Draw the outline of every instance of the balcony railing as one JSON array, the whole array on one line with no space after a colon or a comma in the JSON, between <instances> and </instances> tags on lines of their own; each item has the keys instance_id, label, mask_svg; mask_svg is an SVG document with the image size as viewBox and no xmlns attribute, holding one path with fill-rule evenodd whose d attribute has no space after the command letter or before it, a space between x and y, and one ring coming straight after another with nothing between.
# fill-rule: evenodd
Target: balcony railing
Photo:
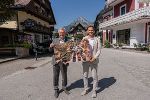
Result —
<instances>
[{"instance_id":1,"label":"balcony railing","mask_svg":"<svg viewBox=\"0 0 150 100\"><path fill-rule=\"evenodd\" d=\"M125 23L139 19L144 18L148 18L146 17L150 18L150 7L148 6L149 7L145 7L137 9L131 12L125 14L121 16L114 18L103 23L100 23L99 28L102 29L110 26L117 25Z\"/></svg>"},{"instance_id":2,"label":"balcony railing","mask_svg":"<svg viewBox=\"0 0 150 100\"><path fill-rule=\"evenodd\" d=\"M116 4L115 5L125 0L107 0L106 3L108 5L114 4L112 5Z\"/></svg>"}]
</instances>

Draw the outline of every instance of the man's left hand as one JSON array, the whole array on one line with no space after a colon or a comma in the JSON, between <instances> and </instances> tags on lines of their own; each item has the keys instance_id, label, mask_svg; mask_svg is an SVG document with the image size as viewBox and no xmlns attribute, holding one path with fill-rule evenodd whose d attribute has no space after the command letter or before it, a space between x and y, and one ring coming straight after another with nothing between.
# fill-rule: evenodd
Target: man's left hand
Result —
<instances>
[{"instance_id":1,"label":"man's left hand","mask_svg":"<svg viewBox=\"0 0 150 100\"><path fill-rule=\"evenodd\" d=\"M94 59L93 57L90 61L91 63L92 61L92 63L96 61L95 57Z\"/></svg>"},{"instance_id":2,"label":"man's left hand","mask_svg":"<svg viewBox=\"0 0 150 100\"><path fill-rule=\"evenodd\" d=\"M68 64L66 63L68 62L63 62L64 65Z\"/></svg>"}]
</instances>

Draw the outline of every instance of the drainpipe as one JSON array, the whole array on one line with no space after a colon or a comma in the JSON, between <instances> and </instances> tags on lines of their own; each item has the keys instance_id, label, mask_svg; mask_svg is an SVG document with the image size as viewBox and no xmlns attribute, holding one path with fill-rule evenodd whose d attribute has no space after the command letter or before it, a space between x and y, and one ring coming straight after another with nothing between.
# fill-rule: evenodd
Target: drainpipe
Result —
<instances>
[{"instance_id":1,"label":"drainpipe","mask_svg":"<svg viewBox=\"0 0 150 100\"><path fill-rule=\"evenodd\" d=\"M147 24L146 22L145 29L145 43L147 43Z\"/></svg>"}]
</instances>

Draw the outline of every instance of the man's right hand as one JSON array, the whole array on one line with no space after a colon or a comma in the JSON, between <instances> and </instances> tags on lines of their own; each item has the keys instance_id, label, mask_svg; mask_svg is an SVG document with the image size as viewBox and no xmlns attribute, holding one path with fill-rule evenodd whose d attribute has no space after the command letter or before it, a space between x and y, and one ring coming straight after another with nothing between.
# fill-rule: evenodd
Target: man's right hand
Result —
<instances>
[{"instance_id":1,"label":"man's right hand","mask_svg":"<svg viewBox=\"0 0 150 100\"><path fill-rule=\"evenodd\" d=\"M55 46L54 45L52 42L50 45L51 48Z\"/></svg>"}]
</instances>

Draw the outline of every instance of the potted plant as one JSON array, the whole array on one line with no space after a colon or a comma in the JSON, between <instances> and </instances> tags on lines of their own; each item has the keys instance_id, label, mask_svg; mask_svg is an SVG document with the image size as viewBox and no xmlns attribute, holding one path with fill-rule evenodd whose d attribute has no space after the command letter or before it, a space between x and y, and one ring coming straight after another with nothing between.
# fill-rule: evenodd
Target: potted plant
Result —
<instances>
[{"instance_id":1,"label":"potted plant","mask_svg":"<svg viewBox=\"0 0 150 100\"><path fill-rule=\"evenodd\" d=\"M20 44L15 44L16 48L16 55L20 57L28 56L29 54L29 49L31 45L29 44L24 43Z\"/></svg>"},{"instance_id":2,"label":"potted plant","mask_svg":"<svg viewBox=\"0 0 150 100\"><path fill-rule=\"evenodd\" d=\"M121 50L124 45L124 43L119 43L118 45Z\"/></svg>"},{"instance_id":3,"label":"potted plant","mask_svg":"<svg viewBox=\"0 0 150 100\"><path fill-rule=\"evenodd\" d=\"M115 43L114 45L113 43L113 47L116 49L120 48L119 47L119 43Z\"/></svg>"},{"instance_id":4,"label":"potted plant","mask_svg":"<svg viewBox=\"0 0 150 100\"><path fill-rule=\"evenodd\" d=\"M150 44L147 44L147 51L150 52Z\"/></svg>"},{"instance_id":5,"label":"potted plant","mask_svg":"<svg viewBox=\"0 0 150 100\"><path fill-rule=\"evenodd\" d=\"M104 40L104 47L106 48L110 48L110 42L108 40Z\"/></svg>"}]
</instances>

